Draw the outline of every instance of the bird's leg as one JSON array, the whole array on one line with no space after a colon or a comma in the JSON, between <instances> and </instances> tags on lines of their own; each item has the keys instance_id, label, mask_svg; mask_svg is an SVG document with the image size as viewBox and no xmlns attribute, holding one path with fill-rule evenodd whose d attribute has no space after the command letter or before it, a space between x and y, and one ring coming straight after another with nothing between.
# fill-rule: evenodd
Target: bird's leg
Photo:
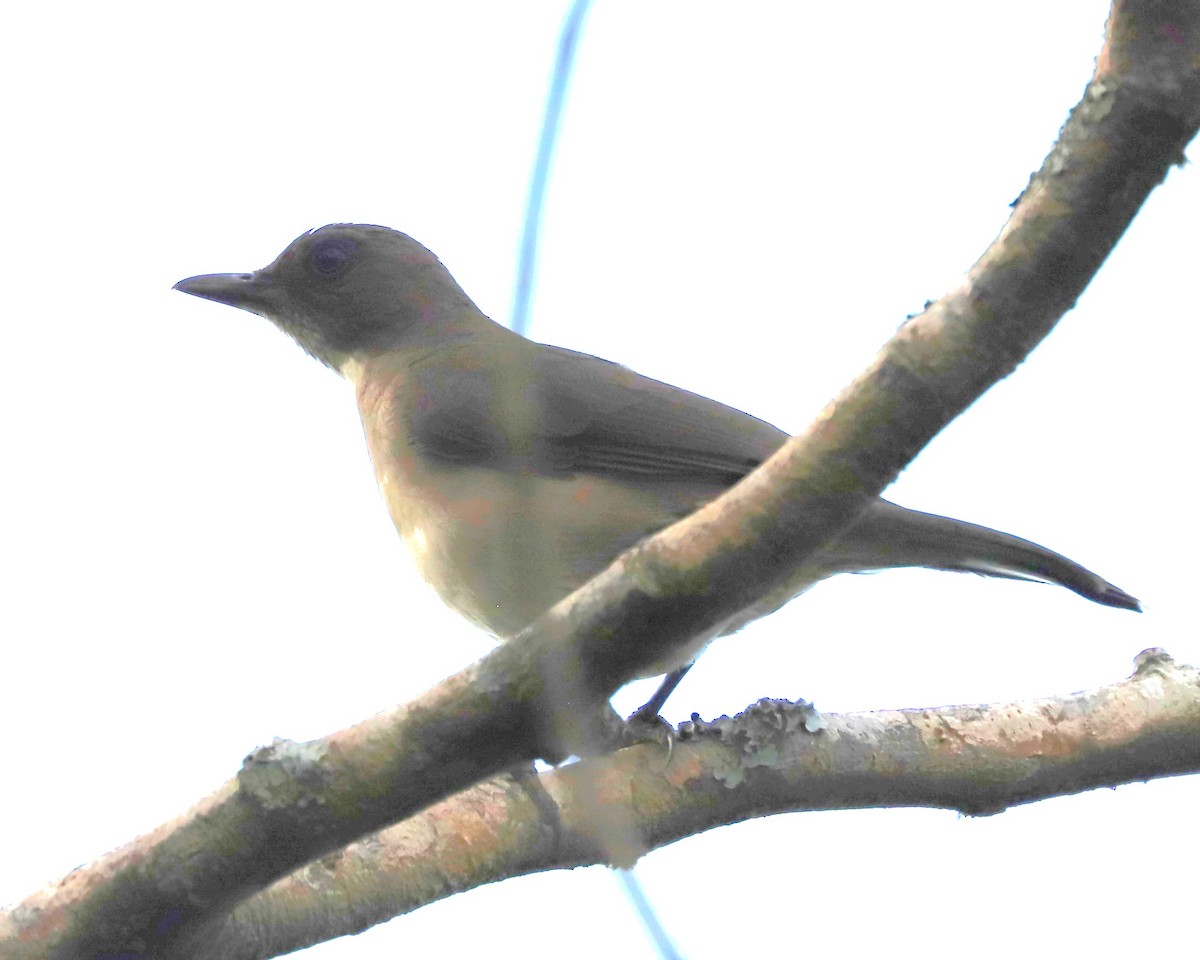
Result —
<instances>
[{"instance_id":1,"label":"bird's leg","mask_svg":"<svg viewBox=\"0 0 1200 960\"><path fill-rule=\"evenodd\" d=\"M514 783L532 802L537 812L539 823L544 831L548 833L555 849L560 842L562 830L561 816L557 804L541 782L539 774L534 763L514 765L507 773Z\"/></svg>"},{"instance_id":2,"label":"bird's leg","mask_svg":"<svg viewBox=\"0 0 1200 960\"><path fill-rule=\"evenodd\" d=\"M665 703L691 668L693 664L689 663L667 674L652 697L629 717L630 722L639 723L654 723L660 719L660 714Z\"/></svg>"}]
</instances>

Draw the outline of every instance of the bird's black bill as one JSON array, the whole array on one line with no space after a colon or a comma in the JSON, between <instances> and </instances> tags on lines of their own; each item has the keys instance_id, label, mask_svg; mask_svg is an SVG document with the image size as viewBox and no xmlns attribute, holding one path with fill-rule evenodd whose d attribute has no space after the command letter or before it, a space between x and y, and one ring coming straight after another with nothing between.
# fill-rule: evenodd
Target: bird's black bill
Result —
<instances>
[{"instance_id":1,"label":"bird's black bill","mask_svg":"<svg viewBox=\"0 0 1200 960\"><path fill-rule=\"evenodd\" d=\"M1101 604L1121 609L1125 609L1137 612L1142 612L1142 608L1139 600L1113 584L1105 582L1103 586L1095 592L1081 594L1090 599Z\"/></svg>"},{"instance_id":2,"label":"bird's black bill","mask_svg":"<svg viewBox=\"0 0 1200 960\"><path fill-rule=\"evenodd\" d=\"M199 275L182 280L174 285L173 289L198 297L257 313L261 313L270 307L270 285L259 274L240 273Z\"/></svg>"}]
</instances>

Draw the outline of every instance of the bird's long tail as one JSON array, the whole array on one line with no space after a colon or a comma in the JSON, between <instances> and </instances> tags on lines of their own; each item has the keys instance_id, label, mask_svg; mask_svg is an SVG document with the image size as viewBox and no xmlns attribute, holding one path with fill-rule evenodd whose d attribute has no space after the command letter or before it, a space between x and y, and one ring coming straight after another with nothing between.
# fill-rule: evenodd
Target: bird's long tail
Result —
<instances>
[{"instance_id":1,"label":"bird's long tail","mask_svg":"<svg viewBox=\"0 0 1200 960\"><path fill-rule=\"evenodd\" d=\"M917 566L1058 584L1096 603L1140 612L1139 600L1073 561L1030 541L975 524L907 509L880 499L826 553L836 566L857 570Z\"/></svg>"}]
</instances>

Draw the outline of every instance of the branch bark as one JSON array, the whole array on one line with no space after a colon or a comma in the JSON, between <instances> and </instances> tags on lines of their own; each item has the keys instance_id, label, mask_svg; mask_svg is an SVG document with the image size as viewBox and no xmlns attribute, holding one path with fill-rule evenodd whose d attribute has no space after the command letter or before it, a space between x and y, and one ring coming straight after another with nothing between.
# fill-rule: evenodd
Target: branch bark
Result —
<instances>
[{"instance_id":1,"label":"branch bark","mask_svg":"<svg viewBox=\"0 0 1200 960\"><path fill-rule=\"evenodd\" d=\"M993 815L1013 805L1120 784L1200 771L1200 669L1176 663L1162 650L1146 650L1137 656L1135 673L1118 683L1065 697L997 704L826 715L827 727L815 736L804 729L810 707L783 701L761 701L735 717L684 724L672 750L648 743L541 775L540 782L558 810L558 829L549 825L527 791L510 777L481 784L300 870L238 907L194 955L195 960L258 960L363 930L439 899L481 885L531 873L607 862L594 830L593 805L618 806L652 849L716 827L767 814L835 809L914 806L945 808L967 815Z\"/></svg>"},{"instance_id":2,"label":"branch bark","mask_svg":"<svg viewBox=\"0 0 1200 960\"><path fill-rule=\"evenodd\" d=\"M1200 5L1182 0L1116 0L1095 75L1041 170L1032 179L1006 227L959 287L904 326L864 373L826 408L816 423L726 496L636 547L515 639L411 704L310 744L280 743L252 754L240 774L186 814L0 914L0 944L12 958L191 955L194 934L270 883L307 863L526 759L576 749L583 733L563 721L588 715L583 702L563 703L561 677L578 683L582 700L599 703L625 681L750 611L775 605L807 555L848 527L868 497L879 493L943 426L1018 364L1075 301L1151 190L1177 161L1200 123Z\"/></svg>"}]
</instances>

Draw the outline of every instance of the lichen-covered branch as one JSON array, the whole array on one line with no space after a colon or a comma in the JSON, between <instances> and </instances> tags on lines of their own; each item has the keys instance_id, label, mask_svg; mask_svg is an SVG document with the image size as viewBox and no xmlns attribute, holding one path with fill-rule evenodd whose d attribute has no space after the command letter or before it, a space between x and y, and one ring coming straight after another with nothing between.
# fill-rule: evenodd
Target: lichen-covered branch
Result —
<instances>
[{"instance_id":1,"label":"lichen-covered branch","mask_svg":"<svg viewBox=\"0 0 1200 960\"><path fill-rule=\"evenodd\" d=\"M672 748L649 743L542 775L541 784L558 809L558 824L549 824L526 790L510 777L484 783L303 869L243 904L195 955L195 960L256 960L361 930L463 890L528 873L606 862L592 830L591 805L619 806L652 849L718 826L772 813L869 807L937 806L972 815L997 813L1010 806L1100 787L1200 771L1200 669L1175 663L1161 650L1140 653L1134 675L1118 683L1065 697L997 704L825 715L826 728L814 734L804 728L812 709L803 704L763 700L736 717L684 724Z\"/></svg>"}]
</instances>

